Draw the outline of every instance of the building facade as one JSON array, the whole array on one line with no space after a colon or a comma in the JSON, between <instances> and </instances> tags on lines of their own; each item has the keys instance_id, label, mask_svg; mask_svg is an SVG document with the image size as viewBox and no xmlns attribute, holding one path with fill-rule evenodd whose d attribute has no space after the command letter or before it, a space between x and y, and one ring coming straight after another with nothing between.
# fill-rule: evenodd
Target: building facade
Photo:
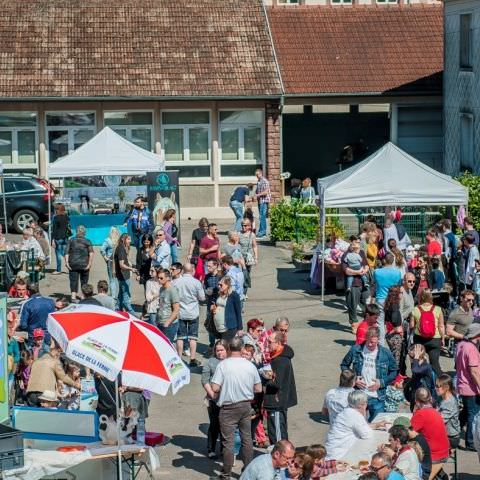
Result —
<instances>
[{"instance_id":1,"label":"building facade","mask_svg":"<svg viewBox=\"0 0 480 480\"><path fill-rule=\"evenodd\" d=\"M346 4L341 6L315 4L307 1L299 5L273 5L268 8L269 20L285 92L282 120L283 152L283 168L296 178L310 177L314 179L331 174L361 160L390 140L415 157L432 167L441 170L443 157L442 106L443 37L443 7L439 3L372 5ZM341 168L342 156L353 156Z\"/></svg>"},{"instance_id":2,"label":"building facade","mask_svg":"<svg viewBox=\"0 0 480 480\"><path fill-rule=\"evenodd\" d=\"M448 174L457 174L462 171L467 170L480 175L480 2L476 0L445 0L445 52L444 97L445 147L444 168Z\"/></svg>"},{"instance_id":3,"label":"building facade","mask_svg":"<svg viewBox=\"0 0 480 480\"><path fill-rule=\"evenodd\" d=\"M255 180L254 172L258 166L267 170L275 197L279 195L280 136L279 127L279 108L282 89L261 0L248 0L240 2L209 0L118 1L114 0L70 2L68 10L62 0L34 0L26 2L11 2L0 0L2 11L0 26L0 156L6 171L31 172L46 176L47 165L85 143L107 125L132 142L165 157L167 169L179 169L182 216L218 216L218 208L227 207L231 191L236 185Z\"/></svg>"},{"instance_id":4,"label":"building facade","mask_svg":"<svg viewBox=\"0 0 480 480\"><path fill-rule=\"evenodd\" d=\"M234 186L254 181L255 168L264 167L275 198L282 197L280 173L288 170L295 176L316 178L338 170L337 159L344 145L351 145L367 154L390 140L437 169L442 166L442 128L443 6L424 0L424 5L409 5L403 0L360 4L361 0L324 3L311 0L283 3L278 0L161 0L91 0L70 3L66 10L64 0L30 0L26 2L0 1L0 157L7 172L30 172L45 176L48 164L75 150L107 125L134 143L164 157L167 169L179 169L182 216L231 216L227 203Z\"/></svg>"}]
</instances>

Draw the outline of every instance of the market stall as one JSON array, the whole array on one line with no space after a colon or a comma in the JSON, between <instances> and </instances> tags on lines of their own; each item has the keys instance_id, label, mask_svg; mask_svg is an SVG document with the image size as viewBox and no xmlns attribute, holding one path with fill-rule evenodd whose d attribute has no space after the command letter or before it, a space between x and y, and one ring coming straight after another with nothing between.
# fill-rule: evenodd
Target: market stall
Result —
<instances>
[{"instance_id":1,"label":"market stall","mask_svg":"<svg viewBox=\"0 0 480 480\"><path fill-rule=\"evenodd\" d=\"M94 137L70 154L63 157L47 167L47 179L64 178L64 183L61 199L70 209L71 225L73 229L80 223L88 227L87 237L96 245L106 237L111 226L117 226L120 230L125 231L124 220L127 214L126 209L136 196L147 196L147 191L145 175L149 172L165 172L165 164L161 157L130 142L107 126ZM83 178L85 183L79 182ZM67 184L66 179L71 179Z\"/></svg>"},{"instance_id":2,"label":"market stall","mask_svg":"<svg viewBox=\"0 0 480 480\"><path fill-rule=\"evenodd\" d=\"M452 178L429 167L402 150L389 141L381 148L360 163L338 173L318 180L318 187L320 206L320 224L322 232L322 245L321 252L325 252L325 236L326 208L361 208L395 206L453 206L468 205L468 189ZM325 271L324 262L321 261L322 276L321 289L323 302L324 298Z\"/></svg>"},{"instance_id":3,"label":"market stall","mask_svg":"<svg viewBox=\"0 0 480 480\"><path fill-rule=\"evenodd\" d=\"M34 480L53 473L66 470L80 478L96 478L106 480L114 478L135 478L140 468L146 468L152 479L151 471L159 467L158 455L148 446L163 445L169 440L162 433L145 431L146 408L144 398L153 394L166 395L171 388L173 394L190 382L190 373L173 346L157 328L124 312L117 312L94 305L71 305L63 310L53 312L48 316L47 329L61 347L66 357L100 375L100 384L105 378L115 387L109 395L114 405L115 416L74 409L16 406L12 410L12 421L18 445L14 452L20 460L10 467L7 478L14 478ZM120 407L120 381L123 388L132 388L123 393L122 407ZM43 458L42 462L36 461L39 456Z\"/></svg>"}]
</instances>

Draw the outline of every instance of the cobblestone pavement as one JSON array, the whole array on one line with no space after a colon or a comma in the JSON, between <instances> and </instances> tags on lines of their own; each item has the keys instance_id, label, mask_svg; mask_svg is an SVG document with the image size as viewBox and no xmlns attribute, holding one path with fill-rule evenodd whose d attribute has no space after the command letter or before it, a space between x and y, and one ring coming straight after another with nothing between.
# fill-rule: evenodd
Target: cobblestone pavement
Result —
<instances>
[{"instance_id":1,"label":"cobblestone pavement","mask_svg":"<svg viewBox=\"0 0 480 480\"><path fill-rule=\"evenodd\" d=\"M287 251L264 243L260 248L260 265L254 269L252 280L253 287L248 294L244 319L262 318L269 327L277 316L288 316L292 323L289 341L295 352L294 365L299 401L299 405L289 411L289 436L296 446L324 442L328 426L322 421L320 413L325 392L338 383L339 364L348 347L353 343L341 296L328 296L325 307L321 305L319 296L307 293L309 286L307 274L295 272ZM201 368L192 370L191 383L178 392L176 396L155 397L150 406L150 415L147 421L147 429L162 432L173 439L167 446L160 450L161 468L154 478L183 480L206 479L221 465L205 458L208 418L204 402L204 393L200 383ZM480 479L480 467L475 453L459 451L458 460L461 480ZM66 274L59 276L50 275L42 283L42 292L50 294L59 293L68 294L68 278ZM103 259L96 253L90 281L94 284L99 280L107 277ZM143 288L137 284L133 290L133 301L139 306L143 300ZM194 222L182 223L182 238L189 239ZM202 326L199 343L199 351L203 353L208 343L206 334ZM443 365L446 370L452 370L452 360L442 358ZM219 228L224 231L231 225L219 221ZM242 462L237 462L235 472L239 473ZM449 466L446 470L453 471Z\"/></svg>"}]
</instances>

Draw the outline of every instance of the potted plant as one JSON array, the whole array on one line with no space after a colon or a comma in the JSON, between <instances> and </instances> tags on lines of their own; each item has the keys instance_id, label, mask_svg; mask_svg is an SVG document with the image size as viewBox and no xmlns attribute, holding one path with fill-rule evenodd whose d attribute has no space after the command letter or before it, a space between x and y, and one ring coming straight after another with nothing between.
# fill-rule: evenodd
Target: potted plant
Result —
<instances>
[{"instance_id":1,"label":"potted plant","mask_svg":"<svg viewBox=\"0 0 480 480\"><path fill-rule=\"evenodd\" d=\"M298 271L306 271L310 270L311 265L311 261L314 253L313 250L314 246L314 242L308 241L303 241L299 243L292 243L292 262Z\"/></svg>"}]
</instances>

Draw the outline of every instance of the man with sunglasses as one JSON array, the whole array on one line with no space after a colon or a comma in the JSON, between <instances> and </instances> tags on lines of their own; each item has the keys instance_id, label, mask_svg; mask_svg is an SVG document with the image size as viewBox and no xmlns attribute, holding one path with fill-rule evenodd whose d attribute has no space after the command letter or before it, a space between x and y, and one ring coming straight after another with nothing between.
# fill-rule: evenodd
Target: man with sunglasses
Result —
<instances>
[{"instance_id":1,"label":"man with sunglasses","mask_svg":"<svg viewBox=\"0 0 480 480\"><path fill-rule=\"evenodd\" d=\"M164 269L169 269L171 264L171 251L170 246L166 240L165 232L163 230L159 230L155 233L154 244L149 255L152 259L152 267L160 267Z\"/></svg>"},{"instance_id":2,"label":"man with sunglasses","mask_svg":"<svg viewBox=\"0 0 480 480\"><path fill-rule=\"evenodd\" d=\"M403 343L399 366L400 373L404 375L406 372L406 363L408 339L410 334L409 327L412 313L415 306L413 291L416 282L414 273L406 273L403 278L400 301L400 313L402 318L403 334Z\"/></svg>"},{"instance_id":3,"label":"man with sunglasses","mask_svg":"<svg viewBox=\"0 0 480 480\"><path fill-rule=\"evenodd\" d=\"M460 295L460 303L450 314L447 321L446 330L446 335L454 339L456 343L462 340L467 331L468 327L473 323L473 306L475 298L475 293L470 290L463 290Z\"/></svg>"},{"instance_id":4,"label":"man with sunglasses","mask_svg":"<svg viewBox=\"0 0 480 480\"><path fill-rule=\"evenodd\" d=\"M159 328L169 340L173 344L178 331L179 324L178 319L180 308L180 299L178 291L171 283L171 275L169 270L163 269L158 272L158 280L161 286L159 293L159 307L157 313L157 323Z\"/></svg>"},{"instance_id":5,"label":"man with sunglasses","mask_svg":"<svg viewBox=\"0 0 480 480\"><path fill-rule=\"evenodd\" d=\"M258 456L249 464L241 475L240 480L276 480L282 478L281 469L285 468L294 461L295 455L295 448L291 442L287 440L281 440L274 445L271 453Z\"/></svg>"},{"instance_id":6,"label":"man with sunglasses","mask_svg":"<svg viewBox=\"0 0 480 480\"><path fill-rule=\"evenodd\" d=\"M370 471L376 473L379 480L405 480L405 477L401 473L397 471L392 469L392 460L388 454L380 452L373 455L369 468Z\"/></svg>"}]
</instances>

